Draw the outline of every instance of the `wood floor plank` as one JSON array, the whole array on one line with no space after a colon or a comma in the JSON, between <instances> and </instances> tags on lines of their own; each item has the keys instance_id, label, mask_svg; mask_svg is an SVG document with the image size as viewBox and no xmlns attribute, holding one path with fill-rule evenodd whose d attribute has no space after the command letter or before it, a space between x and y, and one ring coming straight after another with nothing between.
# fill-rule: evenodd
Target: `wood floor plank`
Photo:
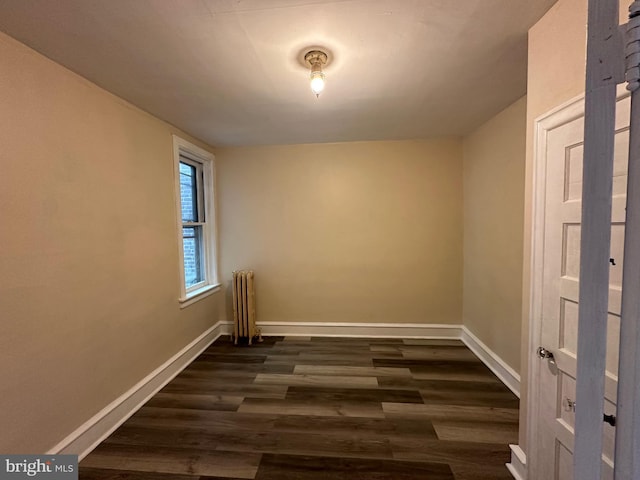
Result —
<instances>
[{"instance_id":1,"label":"wood floor plank","mask_svg":"<svg viewBox=\"0 0 640 480\"><path fill-rule=\"evenodd\" d=\"M426 365L409 367L413 381L404 377L393 377L384 380L384 385L400 387L399 386L404 385L413 388L421 388L422 381L435 380L469 381L472 382L489 382L501 384L499 380L487 367L480 363L474 362L458 362L434 361Z\"/></svg>"},{"instance_id":2,"label":"wood floor plank","mask_svg":"<svg viewBox=\"0 0 640 480\"><path fill-rule=\"evenodd\" d=\"M453 463L476 467L478 478L482 478L482 467L486 465L502 465L510 461L510 450L508 444L497 444L456 441L430 440L419 440L408 438L390 440L394 458L403 460L433 462L449 464Z\"/></svg>"},{"instance_id":3,"label":"wood floor plank","mask_svg":"<svg viewBox=\"0 0 640 480\"><path fill-rule=\"evenodd\" d=\"M307 416L293 415L287 413L278 417L274 423L274 431L295 432L308 432L326 434L332 435L337 434L352 435L357 436L379 435L383 436L394 431L394 425L385 418L325 416L315 416L311 415Z\"/></svg>"},{"instance_id":4,"label":"wood floor plank","mask_svg":"<svg viewBox=\"0 0 640 480\"><path fill-rule=\"evenodd\" d=\"M205 428L222 431L235 430L265 430L272 427L277 417L276 415L245 415L241 412L232 412L201 410L192 410L150 407L145 406L130 418L126 423L132 425L151 427L176 427L185 429L200 429Z\"/></svg>"},{"instance_id":5,"label":"wood floor plank","mask_svg":"<svg viewBox=\"0 0 640 480\"><path fill-rule=\"evenodd\" d=\"M504 464L498 465L483 465L481 469L474 465L460 464L454 462L449 464L453 471L455 480L515 480Z\"/></svg>"},{"instance_id":6,"label":"wood floor plank","mask_svg":"<svg viewBox=\"0 0 640 480\"><path fill-rule=\"evenodd\" d=\"M411 371L407 368L381 367L342 366L334 366L297 364L293 373L299 375L320 375L343 376L369 376L373 377L394 376L411 376Z\"/></svg>"},{"instance_id":7,"label":"wood floor plank","mask_svg":"<svg viewBox=\"0 0 640 480\"><path fill-rule=\"evenodd\" d=\"M214 383L193 383L188 385L178 382L172 382L160 391L164 393L181 393L231 395L240 395L246 398L285 398L287 390L287 385L246 383L248 384L235 384L231 381L221 381Z\"/></svg>"},{"instance_id":8,"label":"wood floor plank","mask_svg":"<svg viewBox=\"0 0 640 480\"><path fill-rule=\"evenodd\" d=\"M218 445L215 449L229 451L241 451L298 455L309 455L342 458L369 458L376 459L385 458L392 459L392 454L389 439L379 437L360 438L351 436L316 434L305 432L258 432L251 435L239 433L228 433L220 434L216 440Z\"/></svg>"},{"instance_id":9,"label":"wood floor plank","mask_svg":"<svg viewBox=\"0 0 640 480\"><path fill-rule=\"evenodd\" d=\"M403 377L378 377L378 385L382 388L407 388L411 390L439 391L446 390L447 385L453 382L458 383L457 387L454 385L450 391L454 394L464 395L469 392L475 389L479 389L483 391L490 391L491 388L496 388L495 392L502 392L511 394L511 391L491 376L481 380L463 379L454 375L446 379L417 379L413 374L411 378ZM466 389L460 385L469 384L469 388ZM479 385L487 385L483 388Z\"/></svg>"},{"instance_id":10,"label":"wood floor plank","mask_svg":"<svg viewBox=\"0 0 640 480\"><path fill-rule=\"evenodd\" d=\"M236 478L227 477L223 477L215 476L217 477L209 476L198 476L200 477L195 477L199 480L239 480ZM509 479L512 480L514 479Z\"/></svg>"},{"instance_id":11,"label":"wood floor plank","mask_svg":"<svg viewBox=\"0 0 640 480\"><path fill-rule=\"evenodd\" d=\"M81 478L84 480L201 480L201 476L182 475L162 473L142 472L120 470L93 468L83 466L81 473ZM221 480L221 477L216 477L216 480ZM208 477L213 480L215 477Z\"/></svg>"},{"instance_id":12,"label":"wood floor plank","mask_svg":"<svg viewBox=\"0 0 640 480\"><path fill-rule=\"evenodd\" d=\"M465 347L464 343L460 340L454 339L403 339L402 342L404 345L421 346L460 346Z\"/></svg>"},{"instance_id":13,"label":"wood floor plank","mask_svg":"<svg viewBox=\"0 0 640 480\"><path fill-rule=\"evenodd\" d=\"M375 351L370 349L374 346L356 346L352 348L347 348L347 346L340 346L308 343L307 345L301 344L292 345L292 344L283 343L282 345L273 348L268 355L272 361L280 357L291 357L300 356L309 360L322 360L332 356L339 357L333 360L361 360L373 358L401 358L401 353L399 348L403 345L397 345L395 350L391 350L388 345L380 344L379 347L386 347L384 351ZM290 361L295 359L289 358ZM287 360L286 358L281 360Z\"/></svg>"},{"instance_id":14,"label":"wood floor plank","mask_svg":"<svg viewBox=\"0 0 640 480\"><path fill-rule=\"evenodd\" d=\"M284 342L272 348L270 354L277 354L288 351L297 351L301 354L315 355L319 354L334 355L342 355L342 354L354 356L360 353L365 353L370 351L370 345L365 343L351 344L342 343L338 344L322 343L308 342L296 344L292 342Z\"/></svg>"},{"instance_id":15,"label":"wood floor plank","mask_svg":"<svg viewBox=\"0 0 640 480\"><path fill-rule=\"evenodd\" d=\"M478 362L479 360L473 353L465 347L453 346L448 346L444 347L430 348L429 349L410 347L405 347L400 349L403 358L409 360L436 360L459 361L463 361Z\"/></svg>"},{"instance_id":16,"label":"wood floor plank","mask_svg":"<svg viewBox=\"0 0 640 480\"><path fill-rule=\"evenodd\" d=\"M304 345L292 345L288 343L284 343L280 345L272 345L264 346L266 345L246 347L243 351L238 352L238 347L231 345L225 345L224 347L213 350L208 350L212 353L221 353L238 356L245 355L249 355L249 352L255 355L257 353L270 355L277 353L291 355L297 355L304 349Z\"/></svg>"},{"instance_id":17,"label":"wood floor plank","mask_svg":"<svg viewBox=\"0 0 640 480\"><path fill-rule=\"evenodd\" d=\"M233 363L249 364L256 363L263 363L266 359L266 355L248 355L226 354L216 353L209 351L204 351L195 361L204 362L212 362L220 364Z\"/></svg>"},{"instance_id":18,"label":"wood floor plank","mask_svg":"<svg viewBox=\"0 0 640 480\"><path fill-rule=\"evenodd\" d=\"M404 358L377 358L373 359L373 365L377 367L404 367L409 368L413 371L414 368L432 368L443 365L454 366L459 363L458 369L466 368L470 364L474 364L484 366L479 359L474 357L470 358L458 359L451 358L445 359L425 358L427 359L410 359L402 357Z\"/></svg>"},{"instance_id":19,"label":"wood floor plank","mask_svg":"<svg viewBox=\"0 0 640 480\"><path fill-rule=\"evenodd\" d=\"M519 398L514 395L507 387L500 383L494 382L458 381L446 380L422 380L418 381L420 385L420 392L426 404L434 404L464 405L498 407L503 408L518 408L519 404Z\"/></svg>"},{"instance_id":20,"label":"wood floor plank","mask_svg":"<svg viewBox=\"0 0 640 480\"><path fill-rule=\"evenodd\" d=\"M181 474L188 473L194 475L223 476L242 479L254 479L261 459L261 454L246 452L206 451L180 448L154 447L103 443L82 461L83 467L137 471L155 473Z\"/></svg>"},{"instance_id":21,"label":"wood floor plank","mask_svg":"<svg viewBox=\"0 0 640 480\"><path fill-rule=\"evenodd\" d=\"M127 424L119 428L105 440L103 444L161 447L178 447L193 450L215 450L220 444L218 440L218 435L224 435L225 429L221 432L192 425L190 429L177 425L164 425L142 426L134 424ZM248 430L233 430L248 436Z\"/></svg>"},{"instance_id":22,"label":"wood floor plank","mask_svg":"<svg viewBox=\"0 0 640 480\"><path fill-rule=\"evenodd\" d=\"M187 380L192 379L200 381L209 381L214 382L222 380L237 383L242 383L244 378L248 378L250 383L254 380L257 373L267 373L265 372L256 372L244 371L231 368L218 368L214 369L204 368L198 368L198 365L192 366L191 365L174 378L178 380ZM268 372L271 373L293 373L291 372Z\"/></svg>"},{"instance_id":23,"label":"wood floor plank","mask_svg":"<svg viewBox=\"0 0 640 480\"><path fill-rule=\"evenodd\" d=\"M291 386L288 390L285 400L293 400L318 403L327 402L356 402L369 403L373 402L377 403L386 402L415 403L424 403L421 394L416 390L397 390L389 389L320 387Z\"/></svg>"},{"instance_id":24,"label":"wood floor plank","mask_svg":"<svg viewBox=\"0 0 640 480\"><path fill-rule=\"evenodd\" d=\"M395 343L399 344L403 343L403 339L378 337L312 337L311 340L314 343L326 344L359 345L368 345L382 343L386 344Z\"/></svg>"},{"instance_id":25,"label":"wood floor plank","mask_svg":"<svg viewBox=\"0 0 640 480\"><path fill-rule=\"evenodd\" d=\"M503 408L518 408L519 404L519 399L512 394L507 394L500 392L470 392L463 394L457 392L445 391L439 391L425 390L421 389L420 392L424 400L424 403L433 404L461 405L484 406L493 406Z\"/></svg>"},{"instance_id":26,"label":"wood floor plank","mask_svg":"<svg viewBox=\"0 0 640 480\"><path fill-rule=\"evenodd\" d=\"M234 385L254 385L257 374L254 373L250 375L230 375L226 377L219 378L214 376L201 377L187 375L179 375L163 388L161 391L177 393L182 392L189 393L206 388L211 389L217 386Z\"/></svg>"},{"instance_id":27,"label":"wood floor plank","mask_svg":"<svg viewBox=\"0 0 640 480\"><path fill-rule=\"evenodd\" d=\"M370 345L370 351L376 353L396 353L401 354L400 350L401 346L400 344L376 344L374 345Z\"/></svg>"},{"instance_id":28,"label":"wood floor plank","mask_svg":"<svg viewBox=\"0 0 640 480\"><path fill-rule=\"evenodd\" d=\"M273 349L275 344L272 343L268 344L263 343L250 346L239 346L232 344L220 344L209 348L203 351L201 355L222 355L220 354L238 356L249 356L253 357L257 355L263 355L268 353Z\"/></svg>"},{"instance_id":29,"label":"wood floor plank","mask_svg":"<svg viewBox=\"0 0 640 480\"><path fill-rule=\"evenodd\" d=\"M419 380L415 382L419 389L428 392L445 392L453 394L458 394L467 395L476 392L500 394L514 398L517 398L505 385L499 382L488 381L460 381L456 379L450 379L442 380Z\"/></svg>"},{"instance_id":30,"label":"wood floor plank","mask_svg":"<svg viewBox=\"0 0 640 480\"><path fill-rule=\"evenodd\" d=\"M273 427L273 431L316 433L330 435L344 435L355 438L385 438L406 437L436 440L437 436L430 420L422 418L386 418L325 416L310 416L284 415L277 418Z\"/></svg>"},{"instance_id":31,"label":"wood floor plank","mask_svg":"<svg viewBox=\"0 0 640 480\"><path fill-rule=\"evenodd\" d=\"M148 407L176 408L185 409L212 410L231 411L236 411L244 399L244 396L218 395L192 394L174 393L167 393L159 392L145 404Z\"/></svg>"},{"instance_id":32,"label":"wood floor plank","mask_svg":"<svg viewBox=\"0 0 640 480\"><path fill-rule=\"evenodd\" d=\"M339 459L328 457L312 456L276 455L264 454L257 476L256 480L384 480L412 480L420 478L432 480L455 480L449 466L441 463L428 463L402 462L390 460Z\"/></svg>"},{"instance_id":33,"label":"wood floor plank","mask_svg":"<svg viewBox=\"0 0 640 480\"><path fill-rule=\"evenodd\" d=\"M488 407L462 406L458 405L446 405L391 403L383 402L382 406L384 413L390 415L395 415L407 418L418 418L441 419L453 421L485 421L490 418L492 422L501 423L517 423L519 414L518 409L511 409Z\"/></svg>"},{"instance_id":34,"label":"wood floor plank","mask_svg":"<svg viewBox=\"0 0 640 480\"><path fill-rule=\"evenodd\" d=\"M286 364L274 364L268 360L263 363L246 364L238 363L231 363L219 364L214 362L200 361L196 361L189 366L190 370L202 370L210 372L226 372L233 373L246 372L255 374L262 373L287 374L292 373L295 365L295 360L288 359ZM290 365L292 361L294 365ZM286 357L290 358L291 356Z\"/></svg>"},{"instance_id":35,"label":"wood floor plank","mask_svg":"<svg viewBox=\"0 0 640 480\"><path fill-rule=\"evenodd\" d=\"M437 439L437 435L430 419L420 418L395 418L385 415L386 420L393 425L394 429L393 432L388 434L389 440L398 438L424 440L433 440Z\"/></svg>"},{"instance_id":36,"label":"wood floor plank","mask_svg":"<svg viewBox=\"0 0 640 480\"><path fill-rule=\"evenodd\" d=\"M257 374L255 381L256 384L283 385L294 386L329 386L359 388L369 388L378 386L377 378L373 377L341 376L305 375L266 374Z\"/></svg>"},{"instance_id":37,"label":"wood floor plank","mask_svg":"<svg viewBox=\"0 0 640 480\"><path fill-rule=\"evenodd\" d=\"M280 356L276 356L268 358L265 363L265 366L289 366L293 370L296 365L305 364L312 364L322 366L344 366L346 365L368 367L373 367L373 358L350 358L330 357L324 358L320 355L316 355L312 358L308 358L294 360Z\"/></svg>"},{"instance_id":38,"label":"wood floor plank","mask_svg":"<svg viewBox=\"0 0 640 480\"><path fill-rule=\"evenodd\" d=\"M216 450L261 453L278 453L363 458L391 458L392 456L388 438L382 436L358 436L338 434L312 433L305 431L278 431L253 429L249 430L215 430L200 428L185 429L173 426L157 427L146 427L125 425L104 441L108 444L162 447L172 447L176 445L194 450Z\"/></svg>"},{"instance_id":39,"label":"wood floor plank","mask_svg":"<svg viewBox=\"0 0 640 480\"><path fill-rule=\"evenodd\" d=\"M285 412L289 415L322 416L353 417L376 418L384 418L384 415L381 404L377 402L366 403L356 402L313 402L289 400L255 399L246 399L238 408L239 413L277 414Z\"/></svg>"},{"instance_id":40,"label":"wood floor plank","mask_svg":"<svg viewBox=\"0 0 640 480\"><path fill-rule=\"evenodd\" d=\"M413 378L417 380L446 380L467 381L480 381L500 383L500 380L489 370L482 365L477 365L467 368L443 368L440 366L435 368L431 367L421 368L411 368ZM455 372L450 374L450 371Z\"/></svg>"},{"instance_id":41,"label":"wood floor plank","mask_svg":"<svg viewBox=\"0 0 640 480\"><path fill-rule=\"evenodd\" d=\"M482 443L491 443L514 444L518 444L518 425L514 423L478 422L471 423L469 422L433 421L432 423L437 435L440 440L459 441Z\"/></svg>"}]
</instances>

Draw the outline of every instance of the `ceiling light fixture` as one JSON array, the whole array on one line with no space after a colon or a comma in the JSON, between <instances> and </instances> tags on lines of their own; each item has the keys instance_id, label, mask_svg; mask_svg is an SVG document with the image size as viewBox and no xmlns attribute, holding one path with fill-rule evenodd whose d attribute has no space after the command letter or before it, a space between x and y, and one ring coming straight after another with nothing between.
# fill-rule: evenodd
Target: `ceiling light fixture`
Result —
<instances>
[{"instance_id":1,"label":"ceiling light fixture","mask_svg":"<svg viewBox=\"0 0 640 480\"><path fill-rule=\"evenodd\" d=\"M310 83L311 89L318 98L319 94L324 90L325 84L325 76L322 70L322 66L327 64L328 57L325 52L318 50L310 50L304 57L305 63L311 68L310 79Z\"/></svg>"}]
</instances>

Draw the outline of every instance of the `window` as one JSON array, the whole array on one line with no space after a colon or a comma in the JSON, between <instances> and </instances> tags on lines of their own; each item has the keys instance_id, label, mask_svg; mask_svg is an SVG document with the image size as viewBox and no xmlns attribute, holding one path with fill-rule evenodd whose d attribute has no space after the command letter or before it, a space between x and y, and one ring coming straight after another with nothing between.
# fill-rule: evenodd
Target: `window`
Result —
<instances>
[{"instance_id":1,"label":"window","mask_svg":"<svg viewBox=\"0 0 640 480\"><path fill-rule=\"evenodd\" d=\"M185 286L187 291L203 286L205 279L203 263L204 258L203 251L203 228L207 222L203 206L203 173L202 164L193 161L181 155L180 160L180 193L184 266Z\"/></svg>"},{"instance_id":2,"label":"window","mask_svg":"<svg viewBox=\"0 0 640 480\"><path fill-rule=\"evenodd\" d=\"M217 282L215 244L216 246L215 217L213 195L213 155L174 135L174 153L176 168L176 195L179 233L181 288L180 301L184 307L213 292L219 286Z\"/></svg>"}]
</instances>

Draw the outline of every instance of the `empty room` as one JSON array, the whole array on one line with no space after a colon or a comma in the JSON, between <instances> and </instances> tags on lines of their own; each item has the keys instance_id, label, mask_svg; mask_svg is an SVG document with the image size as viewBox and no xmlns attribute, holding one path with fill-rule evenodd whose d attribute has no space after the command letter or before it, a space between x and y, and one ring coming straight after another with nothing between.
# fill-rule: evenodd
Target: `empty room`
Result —
<instances>
[{"instance_id":1,"label":"empty room","mask_svg":"<svg viewBox=\"0 0 640 480\"><path fill-rule=\"evenodd\" d=\"M640 242L637 154L639 116L640 60L640 2L579 0L109 0L4 0L0 6L0 478L56 478L96 480L335 480L524 480L640 479L633 453L640 444L640 401L634 393L640 376L639 323L640 256L623 248Z\"/></svg>"}]
</instances>

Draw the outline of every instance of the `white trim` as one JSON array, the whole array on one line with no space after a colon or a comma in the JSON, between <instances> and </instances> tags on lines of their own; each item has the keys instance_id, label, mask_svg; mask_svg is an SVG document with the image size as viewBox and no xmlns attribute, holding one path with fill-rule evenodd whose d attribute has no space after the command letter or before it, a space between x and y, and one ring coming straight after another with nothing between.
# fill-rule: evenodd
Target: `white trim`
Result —
<instances>
[{"instance_id":1,"label":"white trim","mask_svg":"<svg viewBox=\"0 0 640 480\"><path fill-rule=\"evenodd\" d=\"M186 298L180 298L179 300L181 309L186 307L221 290L221 284L217 283L219 284L207 285L197 290L192 291L186 294Z\"/></svg>"},{"instance_id":2,"label":"white trim","mask_svg":"<svg viewBox=\"0 0 640 480\"><path fill-rule=\"evenodd\" d=\"M537 119L534 124L533 180L531 257L530 267L531 276L529 320L529 343L527 347L528 367L527 430L526 434L529 457L533 459L537 459L539 410L538 391L539 363L535 354L537 348L541 342L541 321L543 280L544 237L546 181L546 166L547 140L548 132L579 118L584 114L584 96L581 95L550 111ZM531 461L527 467L528 476L536 479L536 463Z\"/></svg>"},{"instance_id":3,"label":"white trim","mask_svg":"<svg viewBox=\"0 0 640 480\"><path fill-rule=\"evenodd\" d=\"M640 386L640 326L638 320L640 316L640 278L637 273L640 269L640 252L637 248L640 240L640 90L635 90L632 94L631 102L628 171L627 204L625 230L621 309L618 381L615 442L615 474L617 478L638 478L640 474L640 459L637 453L640 447L640 397L637 393ZM640 16L633 20L640 27ZM634 27L635 31L640 33L640 28ZM636 2L636 8L640 7L640 3Z\"/></svg>"},{"instance_id":4,"label":"white trim","mask_svg":"<svg viewBox=\"0 0 640 480\"><path fill-rule=\"evenodd\" d=\"M520 375L501 358L477 337L465 326L462 327L461 339L466 346L503 382L517 397L520 397Z\"/></svg>"},{"instance_id":5,"label":"white trim","mask_svg":"<svg viewBox=\"0 0 640 480\"><path fill-rule=\"evenodd\" d=\"M223 333L224 325L219 321L203 333L143 379L88 420L47 452L47 454L78 454L80 461L131 416L145 403L176 376L196 358Z\"/></svg>"},{"instance_id":6,"label":"white trim","mask_svg":"<svg viewBox=\"0 0 640 480\"><path fill-rule=\"evenodd\" d=\"M537 438L539 415L538 388L539 366L535 352L541 341L541 314L543 283L544 238L546 179L546 166L547 140L548 132L579 118L584 114L584 96L581 95L553 109L535 120L534 125L532 209L531 248L530 270L531 274L529 317L529 343L527 347L528 368L527 425L526 435L529 456L532 460L537 458L538 444ZM536 478L536 463L531 461L527 467L527 473L530 478Z\"/></svg>"},{"instance_id":7,"label":"white trim","mask_svg":"<svg viewBox=\"0 0 640 480\"><path fill-rule=\"evenodd\" d=\"M619 22L619 1L588 0L585 113L583 142L580 253L577 354L575 377L575 400L578 406L574 416L573 477L578 480L601 480L603 459L603 424L607 354L607 338L610 284L611 233L616 111L616 84L624 82L625 59ZM615 474L616 479L630 478Z\"/></svg>"},{"instance_id":8,"label":"white trim","mask_svg":"<svg viewBox=\"0 0 640 480\"><path fill-rule=\"evenodd\" d=\"M516 480L527 480L527 468L526 455L519 445L509 445L511 449L511 462L506 464L507 468L514 478Z\"/></svg>"},{"instance_id":9,"label":"white trim","mask_svg":"<svg viewBox=\"0 0 640 480\"><path fill-rule=\"evenodd\" d=\"M216 179L215 166L215 158L213 154L191 143L176 135L172 135L173 141L174 171L174 193L176 222L176 230L178 238L179 281L180 289L178 300L183 308L204 298L209 295L203 295L210 287L214 289L219 286L218 275L217 237L216 194L215 183ZM203 230L203 238L205 254L204 265L206 277L206 282L205 286L192 291L187 291L185 284L182 227L180 188L180 161L181 154L190 160L201 164L203 175L205 224Z\"/></svg>"},{"instance_id":10,"label":"white trim","mask_svg":"<svg viewBox=\"0 0 640 480\"><path fill-rule=\"evenodd\" d=\"M461 339L462 325L402 323L355 323L333 322L258 322L257 325L261 330L263 336L311 336L336 337L393 338L440 339ZM233 329L231 321L220 322L226 326L225 334L231 334Z\"/></svg>"}]
</instances>

